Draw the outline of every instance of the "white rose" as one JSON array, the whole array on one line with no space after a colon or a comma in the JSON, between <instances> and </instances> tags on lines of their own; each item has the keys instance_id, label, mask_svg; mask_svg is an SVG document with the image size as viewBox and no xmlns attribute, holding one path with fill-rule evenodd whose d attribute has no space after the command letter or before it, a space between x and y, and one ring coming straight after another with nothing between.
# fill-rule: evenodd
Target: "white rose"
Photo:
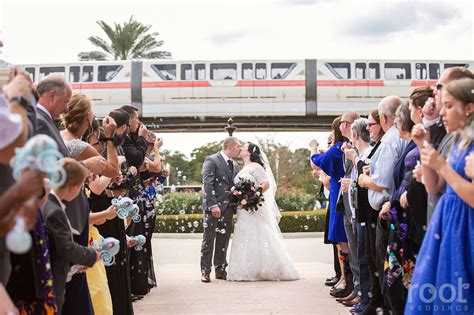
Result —
<instances>
[{"instance_id":1,"label":"white rose","mask_svg":"<svg viewBox=\"0 0 474 315\"><path fill-rule=\"evenodd\" d=\"M245 199L241 201L241 204L245 206L247 203L247 201Z\"/></svg>"},{"instance_id":2,"label":"white rose","mask_svg":"<svg viewBox=\"0 0 474 315\"><path fill-rule=\"evenodd\" d=\"M232 192L235 190L235 186L234 186L229 190Z\"/></svg>"}]
</instances>

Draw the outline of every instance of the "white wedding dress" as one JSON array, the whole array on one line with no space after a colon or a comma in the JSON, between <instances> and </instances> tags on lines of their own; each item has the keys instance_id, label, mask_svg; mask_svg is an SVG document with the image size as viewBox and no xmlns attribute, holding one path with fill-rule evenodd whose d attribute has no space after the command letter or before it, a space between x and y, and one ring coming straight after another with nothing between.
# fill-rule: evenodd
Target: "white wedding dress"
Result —
<instances>
[{"instance_id":1,"label":"white wedding dress","mask_svg":"<svg viewBox=\"0 0 474 315\"><path fill-rule=\"evenodd\" d=\"M281 216L273 195L277 189L267 163L267 173L261 165L255 163L251 163L243 168L238 174L234 180L235 184L244 178L251 180L256 183L257 188L262 182L270 182L270 188L264 194L264 201L262 206L256 211L252 213L240 208L237 209L237 220L232 238L232 244L227 279L232 281L289 280L295 280L299 279L299 275L285 247L281 232L278 225L279 220Z\"/></svg>"}]
</instances>

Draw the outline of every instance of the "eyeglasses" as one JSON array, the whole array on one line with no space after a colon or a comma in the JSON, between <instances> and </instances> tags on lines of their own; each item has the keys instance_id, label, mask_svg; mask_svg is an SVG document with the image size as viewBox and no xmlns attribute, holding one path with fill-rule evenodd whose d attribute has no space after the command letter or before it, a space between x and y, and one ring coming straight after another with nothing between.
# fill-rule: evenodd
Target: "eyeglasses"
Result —
<instances>
[{"instance_id":1,"label":"eyeglasses","mask_svg":"<svg viewBox=\"0 0 474 315\"><path fill-rule=\"evenodd\" d=\"M437 85L436 83L436 90L438 91L442 89L443 88L443 84L442 83L438 83Z\"/></svg>"},{"instance_id":2,"label":"eyeglasses","mask_svg":"<svg viewBox=\"0 0 474 315\"><path fill-rule=\"evenodd\" d=\"M348 121L344 121L342 120L338 123L341 125L346 123L350 124L352 123Z\"/></svg>"},{"instance_id":3,"label":"eyeglasses","mask_svg":"<svg viewBox=\"0 0 474 315\"><path fill-rule=\"evenodd\" d=\"M368 123L368 125L367 123L368 127L371 127L375 125L376 125L380 124L376 122L372 123Z\"/></svg>"}]
</instances>

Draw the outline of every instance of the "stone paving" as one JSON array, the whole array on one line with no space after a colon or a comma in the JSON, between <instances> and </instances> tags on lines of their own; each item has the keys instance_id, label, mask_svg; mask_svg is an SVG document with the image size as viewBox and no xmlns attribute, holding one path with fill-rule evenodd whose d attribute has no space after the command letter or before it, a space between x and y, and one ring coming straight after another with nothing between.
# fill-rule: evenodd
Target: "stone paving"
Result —
<instances>
[{"instance_id":1,"label":"stone paving","mask_svg":"<svg viewBox=\"0 0 474 315\"><path fill-rule=\"evenodd\" d=\"M201 283L199 263L201 234L167 234L155 235L153 239L154 261L158 285L142 300L134 303L135 314L143 315L160 314L321 314L331 315L336 314L349 314L349 309L336 302L328 293L329 289L324 286L324 279L328 276L333 274L332 265L332 246L323 244L322 233L296 233L285 235L285 241L288 248L302 279L297 281L287 282L247 282L239 283L216 280L211 273L211 283Z\"/></svg>"}]
</instances>

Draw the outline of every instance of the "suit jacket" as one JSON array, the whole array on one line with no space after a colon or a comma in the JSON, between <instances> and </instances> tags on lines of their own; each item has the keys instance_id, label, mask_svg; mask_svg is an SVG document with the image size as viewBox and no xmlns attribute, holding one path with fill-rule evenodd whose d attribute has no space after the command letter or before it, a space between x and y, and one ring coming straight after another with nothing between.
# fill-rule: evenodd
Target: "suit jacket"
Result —
<instances>
[{"instance_id":1,"label":"suit jacket","mask_svg":"<svg viewBox=\"0 0 474 315\"><path fill-rule=\"evenodd\" d=\"M351 211L348 193L342 193L342 198L343 200L345 217L351 222L352 215L352 211ZM353 164L352 160L347 160L343 154L344 166L344 172L345 170L344 178L351 178L351 173L354 165Z\"/></svg>"},{"instance_id":2,"label":"suit jacket","mask_svg":"<svg viewBox=\"0 0 474 315\"><path fill-rule=\"evenodd\" d=\"M70 269L71 263L85 266L92 267L96 261L96 253L92 248L84 247L73 241L72 234L65 211L61 207L60 203L54 195L50 194L47 202L41 211L44 217L46 228L48 232L54 286L58 303L58 307L61 307L64 302L65 287L67 275Z\"/></svg>"},{"instance_id":3,"label":"suit jacket","mask_svg":"<svg viewBox=\"0 0 474 315\"><path fill-rule=\"evenodd\" d=\"M86 197L82 191L72 202L65 202L66 206L66 213L74 229L75 229L81 233L84 230L87 219L88 213ZM70 157L70 154L63 140L57 127L52 119L42 110L38 108L37 113L37 121L36 130L37 134L44 134L50 136L58 145L58 150L66 157Z\"/></svg>"},{"instance_id":4,"label":"suit jacket","mask_svg":"<svg viewBox=\"0 0 474 315\"><path fill-rule=\"evenodd\" d=\"M231 172L229 166L223 157L220 152L219 152L206 158L203 164L202 172L203 176L203 183L205 195L204 196L202 205L203 211L210 211L210 207L211 207L217 204L223 213L229 207L230 188L234 185L233 181L239 170L237 163L233 160L233 172ZM231 210L235 210L233 206Z\"/></svg>"}]
</instances>

